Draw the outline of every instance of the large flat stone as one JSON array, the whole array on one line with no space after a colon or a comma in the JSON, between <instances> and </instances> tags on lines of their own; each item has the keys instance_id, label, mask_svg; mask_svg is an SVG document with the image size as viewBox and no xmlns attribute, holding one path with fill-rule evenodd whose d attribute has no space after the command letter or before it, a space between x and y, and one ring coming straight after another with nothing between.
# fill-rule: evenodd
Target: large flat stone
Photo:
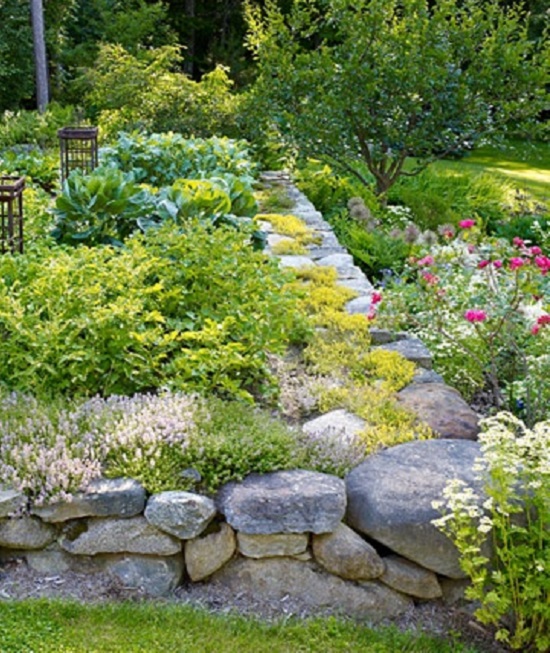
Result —
<instances>
[{"instance_id":1,"label":"large flat stone","mask_svg":"<svg viewBox=\"0 0 550 653\"><path fill-rule=\"evenodd\" d=\"M74 538L64 537L60 543L63 549L74 555L95 555L103 553L132 553L161 556L169 556L178 553L183 549L181 541L159 530L147 522L144 517L139 516L126 519L92 519L83 525L86 529L82 532L78 532Z\"/></svg>"},{"instance_id":2,"label":"large flat stone","mask_svg":"<svg viewBox=\"0 0 550 653\"><path fill-rule=\"evenodd\" d=\"M438 598L442 596L442 590L435 573L424 568L404 558L395 555L391 555L384 558L385 570L380 579L381 581L397 591L425 600Z\"/></svg>"},{"instance_id":3,"label":"large flat stone","mask_svg":"<svg viewBox=\"0 0 550 653\"><path fill-rule=\"evenodd\" d=\"M0 520L0 547L25 550L42 549L52 542L56 537L57 532L55 528L47 524L45 524L35 517L23 516L24 517L10 518Z\"/></svg>"},{"instance_id":4,"label":"large flat stone","mask_svg":"<svg viewBox=\"0 0 550 653\"><path fill-rule=\"evenodd\" d=\"M342 287L347 288L356 292L360 295L367 295L371 296L374 289L372 284L368 280L366 277L362 277L358 278L341 278L337 280L337 285Z\"/></svg>"},{"instance_id":5,"label":"large flat stone","mask_svg":"<svg viewBox=\"0 0 550 653\"><path fill-rule=\"evenodd\" d=\"M154 526L163 531L182 539L191 539L196 537L204 531L216 514L216 508L214 502L207 497L193 493L180 491L168 491L150 496L145 511L145 518Z\"/></svg>"},{"instance_id":6,"label":"large flat stone","mask_svg":"<svg viewBox=\"0 0 550 653\"><path fill-rule=\"evenodd\" d=\"M375 581L357 583L344 580L332 574L325 572L312 562L302 562L287 558L268 558L260 560L245 558L236 558L213 576L214 588L218 585L229 589L235 596L245 594L258 601L280 601L286 598L295 599L316 614L338 614L363 619L373 624L385 618L394 617L412 607L412 601L402 595Z\"/></svg>"},{"instance_id":7,"label":"large flat stone","mask_svg":"<svg viewBox=\"0 0 550 653\"><path fill-rule=\"evenodd\" d=\"M314 267L316 264L312 259L307 256L301 255L285 255L278 258L281 267L285 268L289 268L299 270Z\"/></svg>"},{"instance_id":8,"label":"large flat stone","mask_svg":"<svg viewBox=\"0 0 550 653\"><path fill-rule=\"evenodd\" d=\"M385 350L397 352L410 361L426 369L432 369L432 354L420 339L410 337L378 346Z\"/></svg>"},{"instance_id":9,"label":"large flat stone","mask_svg":"<svg viewBox=\"0 0 550 653\"><path fill-rule=\"evenodd\" d=\"M360 535L344 524L340 524L333 533L313 536L312 546L315 559L329 572L345 579L356 580L371 580L377 578L383 574L385 567L384 563L373 546L366 542Z\"/></svg>"},{"instance_id":10,"label":"large flat stone","mask_svg":"<svg viewBox=\"0 0 550 653\"><path fill-rule=\"evenodd\" d=\"M347 522L351 527L414 562L439 574L453 578L464 578L464 573L460 568L458 551L449 539L432 525L432 521L441 515L432 507L432 501L441 500L443 490L449 480L459 478L474 488L480 495L480 501L484 500L482 488L476 479L473 469L475 459L480 456L480 444L467 440L427 440L411 442L399 445L370 456L347 476L346 481L348 500Z\"/></svg>"},{"instance_id":11,"label":"large flat stone","mask_svg":"<svg viewBox=\"0 0 550 653\"><path fill-rule=\"evenodd\" d=\"M434 383L413 383L397 393L397 398L400 404L418 415L421 420L429 425L433 431L443 438L469 439L476 440L479 433L479 417L470 407L456 390L442 383L436 382Z\"/></svg>"},{"instance_id":12,"label":"large flat stone","mask_svg":"<svg viewBox=\"0 0 550 653\"><path fill-rule=\"evenodd\" d=\"M339 478L325 474L302 470L293 470L270 473L262 475L252 474L239 483L229 483L221 489L217 499L218 508L225 516L229 524L238 531L252 534L297 533L311 532L316 533L331 532L342 520L345 510L346 503L344 482Z\"/></svg>"},{"instance_id":13,"label":"large flat stone","mask_svg":"<svg viewBox=\"0 0 550 653\"><path fill-rule=\"evenodd\" d=\"M192 581L200 581L210 576L226 564L233 556L237 547L235 535L230 526L226 523L221 523L218 531L206 535L192 540L188 540L185 544L185 562L188 574Z\"/></svg>"},{"instance_id":14,"label":"large flat stone","mask_svg":"<svg viewBox=\"0 0 550 653\"><path fill-rule=\"evenodd\" d=\"M116 479L98 479L91 482L89 488L86 492L80 492L75 494L70 502L61 502L33 508L33 513L38 516L44 521L55 523L85 517L131 517L142 512L145 505L145 491L141 484L132 479L124 478Z\"/></svg>"},{"instance_id":15,"label":"large flat stone","mask_svg":"<svg viewBox=\"0 0 550 653\"><path fill-rule=\"evenodd\" d=\"M258 559L267 557L290 556L298 556L304 554L308 548L309 536L305 533L279 533L268 535L254 535L242 533L237 533L238 550L244 556Z\"/></svg>"}]
</instances>

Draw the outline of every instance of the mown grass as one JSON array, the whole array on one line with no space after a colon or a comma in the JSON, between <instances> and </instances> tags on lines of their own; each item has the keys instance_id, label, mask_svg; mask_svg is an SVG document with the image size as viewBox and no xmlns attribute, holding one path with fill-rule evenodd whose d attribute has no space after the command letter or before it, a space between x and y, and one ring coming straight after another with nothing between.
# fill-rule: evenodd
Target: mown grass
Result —
<instances>
[{"instance_id":1,"label":"mown grass","mask_svg":"<svg viewBox=\"0 0 550 653\"><path fill-rule=\"evenodd\" d=\"M354 623L330 618L303 621L291 620L268 623L233 615L216 615L189 606L160 604L113 603L100 605L83 605L72 602L38 600L17 602L0 602L0 653L108 653L318 653L359 651L365 653L475 653L475 650L457 642L448 642L422 634L403 633L394 628L372 630Z\"/></svg>"},{"instance_id":2,"label":"mown grass","mask_svg":"<svg viewBox=\"0 0 550 653\"><path fill-rule=\"evenodd\" d=\"M491 172L504 177L513 184L518 191L531 194L540 201L550 203L550 143L532 143L524 141L509 141L500 147L486 145L478 148L467 154L463 158L455 160L450 159L435 162L433 165L436 170Z\"/></svg>"}]
</instances>

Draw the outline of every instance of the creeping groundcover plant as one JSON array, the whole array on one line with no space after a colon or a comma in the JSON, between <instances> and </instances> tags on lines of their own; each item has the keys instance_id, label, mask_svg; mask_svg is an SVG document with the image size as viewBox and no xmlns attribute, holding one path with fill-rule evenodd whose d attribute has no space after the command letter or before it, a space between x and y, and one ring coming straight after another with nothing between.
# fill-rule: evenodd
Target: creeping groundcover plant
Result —
<instances>
[{"instance_id":1,"label":"creeping groundcover plant","mask_svg":"<svg viewBox=\"0 0 550 653\"><path fill-rule=\"evenodd\" d=\"M443 516L433 523L450 537L460 551L462 567L472 582L466 593L467 597L481 603L475 614L481 622L498 626L496 638L521 651L548 651L550 646L550 421L540 422L530 430L517 418L508 413L501 413L482 422L484 431L479 437L482 455L477 462L476 471L483 484L485 496L481 497L459 480L451 481L444 491L445 501L435 502L434 506L442 511ZM492 546L484 546L488 538Z\"/></svg>"}]
</instances>

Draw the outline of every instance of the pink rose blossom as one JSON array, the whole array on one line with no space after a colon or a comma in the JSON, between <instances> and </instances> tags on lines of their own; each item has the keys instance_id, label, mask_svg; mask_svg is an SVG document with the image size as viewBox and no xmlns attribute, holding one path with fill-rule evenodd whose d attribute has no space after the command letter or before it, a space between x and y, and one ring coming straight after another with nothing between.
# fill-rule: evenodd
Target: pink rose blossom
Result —
<instances>
[{"instance_id":1,"label":"pink rose blossom","mask_svg":"<svg viewBox=\"0 0 550 653\"><path fill-rule=\"evenodd\" d=\"M459 222L459 227L463 229L469 229L476 225L476 221L473 219L467 219Z\"/></svg>"},{"instance_id":2,"label":"pink rose blossom","mask_svg":"<svg viewBox=\"0 0 550 653\"><path fill-rule=\"evenodd\" d=\"M542 254L542 250L541 248L537 246L534 246L530 248L530 254L534 256L536 255L540 255Z\"/></svg>"},{"instance_id":3,"label":"pink rose blossom","mask_svg":"<svg viewBox=\"0 0 550 653\"><path fill-rule=\"evenodd\" d=\"M483 260L478 263L478 267L479 269L483 269L489 265L491 261L487 260Z\"/></svg>"},{"instance_id":4,"label":"pink rose blossom","mask_svg":"<svg viewBox=\"0 0 550 653\"><path fill-rule=\"evenodd\" d=\"M537 320L537 324L540 325L550 324L550 315L548 314L542 314Z\"/></svg>"},{"instance_id":5,"label":"pink rose blossom","mask_svg":"<svg viewBox=\"0 0 550 653\"><path fill-rule=\"evenodd\" d=\"M515 246L519 247L523 247L524 245L524 240L518 237L514 237L512 241Z\"/></svg>"},{"instance_id":6,"label":"pink rose blossom","mask_svg":"<svg viewBox=\"0 0 550 653\"><path fill-rule=\"evenodd\" d=\"M422 273L422 277L426 282L427 284L432 285L436 285L439 281L439 277L433 274L428 271L423 271Z\"/></svg>"},{"instance_id":7,"label":"pink rose blossom","mask_svg":"<svg viewBox=\"0 0 550 653\"><path fill-rule=\"evenodd\" d=\"M497 260L493 261L493 266L498 269L501 268L502 268L503 264L501 260Z\"/></svg>"},{"instance_id":8,"label":"pink rose blossom","mask_svg":"<svg viewBox=\"0 0 550 653\"><path fill-rule=\"evenodd\" d=\"M540 326L539 325L535 325L531 328L531 332L533 335L537 335L540 330Z\"/></svg>"},{"instance_id":9,"label":"pink rose blossom","mask_svg":"<svg viewBox=\"0 0 550 653\"><path fill-rule=\"evenodd\" d=\"M382 301L382 294L379 292L374 291L371 297L371 304L374 305Z\"/></svg>"},{"instance_id":10,"label":"pink rose blossom","mask_svg":"<svg viewBox=\"0 0 550 653\"><path fill-rule=\"evenodd\" d=\"M464 318L470 322L473 323L477 322L481 322L487 319L487 315L484 310L478 309L468 309L464 314Z\"/></svg>"},{"instance_id":11,"label":"pink rose blossom","mask_svg":"<svg viewBox=\"0 0 550 653\"><path fill-rule=\"evenodd\" d=\"M512 271L518 269L523 266L525 265L525 260L519 257L515 257L510 260L510 268Z\"/></svg>"},{"instance_id":12,"label":"pink rose blossom","mask_svg":"<svg viewBox=\"0 0 550 653\"><path fill-rule=\"evenodd\" d=\"M428 266L433 265L434 261L433 257L429 255L427 255L417 261L417 265L422 266Z\"/></svg>"}]
</instances>

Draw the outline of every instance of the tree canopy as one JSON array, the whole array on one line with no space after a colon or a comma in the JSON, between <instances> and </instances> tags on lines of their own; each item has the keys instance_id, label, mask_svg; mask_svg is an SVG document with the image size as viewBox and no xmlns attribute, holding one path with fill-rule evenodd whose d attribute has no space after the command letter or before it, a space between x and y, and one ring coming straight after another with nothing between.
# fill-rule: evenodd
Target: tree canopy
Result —
<instances>
[{"instance_id":1,"label":"tree canopy","mask_svg":"<svg viewBox=\"0 0 550 653\"><path fill-rule=\"evenodd\" d=\"M382 194L403 174L414 174L432 158L446 155L487 138L493 138L509 130L532 130L548 96L547 90L550 55L547 39L537 43L529 39L525 16L519 8L504 9L498 3L479 0L440 0L435 4L424 0L295 0L291 13L283 15L275 2L268 0L264 10L248 6L249 43L258 61L258 98L265 99L265 109L286 137L305 154L323 158L348 170L368 185L368 170L375 180L377 193ZM423 161L416 169L404 168L407 157L422 157Z\"/></svg>"}]
</instances>

